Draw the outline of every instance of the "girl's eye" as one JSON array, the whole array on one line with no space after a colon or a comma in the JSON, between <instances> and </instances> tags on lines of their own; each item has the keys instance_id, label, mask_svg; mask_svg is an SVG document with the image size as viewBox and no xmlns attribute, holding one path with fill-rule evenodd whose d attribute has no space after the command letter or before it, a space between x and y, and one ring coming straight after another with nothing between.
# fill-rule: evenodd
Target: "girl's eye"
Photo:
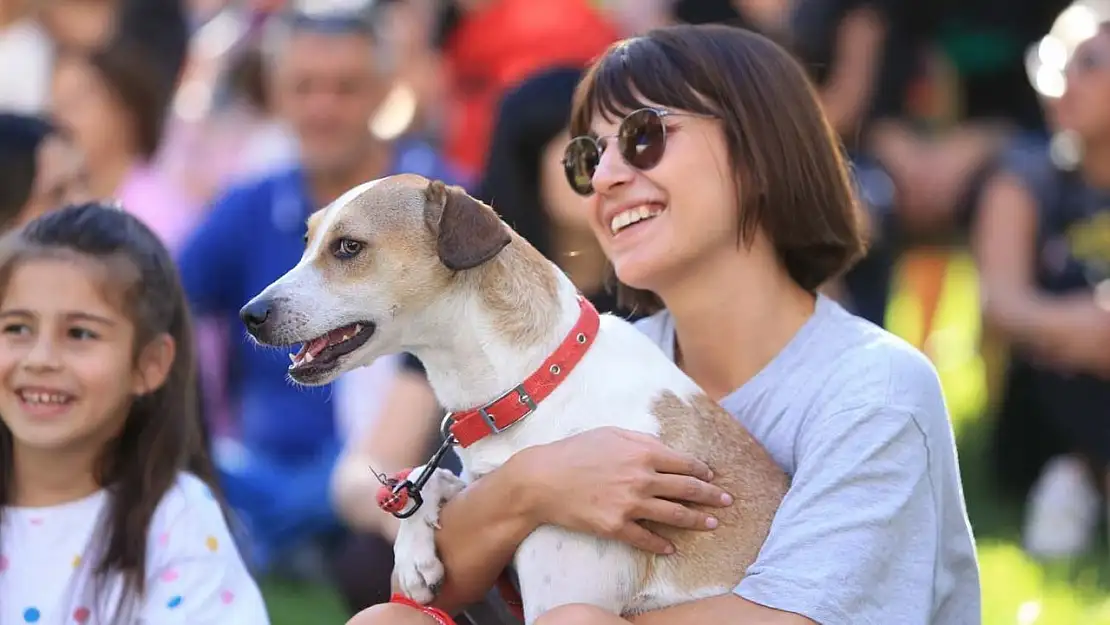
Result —
<instances>
[{"instance_id":1,"label":"girl's eye","mask_svg":"<svg viewBox=\"0 0 1110 625\"><path fill-rule=\"evenodd\" d=\"M93 332L83 328L79 328L75 327L70 329L68 332L69 337L78 340L90 340L98 338L98 335Z\"/></svg>"},{"instance_id":2,"label":"girl's eye","mask_svg":"<svg viewBox=\"0 0 1110 625\"><path fill-rule=\"evenodd\" d=\"M30 333L30 328L24 324L10 324L3 326L2 333L6 335L26 335Z\"/></svg>"}]
</instances>

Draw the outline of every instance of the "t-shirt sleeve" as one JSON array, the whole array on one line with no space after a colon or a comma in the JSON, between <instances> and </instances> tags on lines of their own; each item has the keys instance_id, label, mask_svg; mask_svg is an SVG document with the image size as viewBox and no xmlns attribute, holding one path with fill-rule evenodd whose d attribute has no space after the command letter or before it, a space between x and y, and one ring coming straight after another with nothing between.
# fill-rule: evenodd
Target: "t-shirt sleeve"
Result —
<instances>
[{"instance_id":1,"label":"t-shirt sleeve","mask_svg":"<svg viewBox=\"0 0 1110 625\"><path fill-rule=\"evenodd\" d=\"M821 416L822 421L807 428L798 445L798 460L792 484L775 518L766 543L735 592L751 602L802 615L823 625L922 624L929 623L938 545L939 520L929 473L929 455L924 436L911 413L892 407L850 410Z\"/></svg>"},{"instance_id":2,"label":"t-shirt sleeve","mask_svg":"<svg viewBox=\"0 0 1110 625\"><path fill-rule=\"evenodd\" d=\"M259 588L250 575L234 543L222 510L205 485L195 478L189 476L179 481L160 507L152 529L146 594L142 610L143 623L203 625L269 625L269 620Z\"/></svg>"}]
</instances>

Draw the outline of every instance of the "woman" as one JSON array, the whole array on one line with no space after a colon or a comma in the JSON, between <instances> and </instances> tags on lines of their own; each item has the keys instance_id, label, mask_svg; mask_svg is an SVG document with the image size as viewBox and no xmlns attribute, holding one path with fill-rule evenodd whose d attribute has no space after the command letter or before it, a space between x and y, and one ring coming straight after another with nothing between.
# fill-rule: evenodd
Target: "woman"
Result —
<instances>
[{"instance_id":1,"label":"woman","mask_svg":"<svg viewBox=\"0 0 1110 625\"><path fill-rule=\"evenodd\" d=\"M638 323L644 332L755 435L793 480L761 554L734 592L642 615L636 623L922 623L962 625L980 620L977 564L961 492L953 435L935 371L921 354L875 326L850 315L815 290L848 267L862 252L856 207L844 161L804 72L781 48L752 32L721 26L678 26L614 45L588 72L577 92L566 158L570 183L588 197L591 225L620 282L618 296L656 313ZM690 508L654 496L677 476L657 472L675 459L660 443L602 428L521 452L444 506L436 547L448 573L435 604L450 612L482 595L532 529L543 523L622 540L662 555L671 545L636 521L647 520L707 531L706 507ZM550 610L537 625L616 624L626 622L589 606L571 605ZM433 616L395 603L365 610L353 623L432 624ZM647 204L656 216L621 229L621 211ZM720 506L721 492L707 483L690 494L699 503ZM706 479L707 467L686 458L687 474Z\"/></svg>"},{"instance_id":2,"label":"woman","mask_svg":"<svg viewBox=\"0 0 1110 625\"><path fill-rule=\"evenodd\" d=\"M484 179L480 183L477 194L490 203L517 232L565 270L577 286L602 311L616 311L615 297L604 287L608 264L590 228L585 200L567 186L562 164L574 88L583 74L580 68L553 68L530 77L504 97L499 108ZM388 600L396 520L365 503L374 499L380 484L364 467L392 470L420 464L440 441L437 428L439 407L418 360L410 356L406 358L377 421L348 448L333 478L334 499L349 526L364 534L359 549L346 551L338 560L340 586L352 612ZM365 562L381 563L368 570Z\"/></svg>"},{"instance_id":3,"label":"woman","mask_svg":"<svg viewBox=\"0 0 1110 625\"><path fill-rule=\"evenodd\" d=\"M65 51L56 60L52 91L54 117L74 138L86 157L89 187L93 197L119 199L124 207L153 229L171 250L176 248L195 221L197 209L152 163L160 147L167 108L172 91L165 89L158 65L145 55L142 48L121 40L91 52Z\"/></svg>"},{"instance_id":4,"label":"woman","mask_svg":"<svg viewBox=\"0 0 1110 625\"><path fill-rule=\"evenodd\" d=\"M1077 555L1090 548L1099 517L1098 493L1089 476L1096 475L1106 485L1110 458L1110 304L1105 298L1110 279L1110 118L1110 23L1103 23L1096 35L1079 45L1067 66L1065 94L1048 105L1054 127L1079 139L1083 154L1077 167L1057 166L1047 146L1012 151L986 187L975 230L975 243L981 276L985 321L1013 348L995 441L1002 483L1023 496L1036 478L1026 513L1025 546L1033 554L1045 557Z\"/></svg>"}]
</instances>

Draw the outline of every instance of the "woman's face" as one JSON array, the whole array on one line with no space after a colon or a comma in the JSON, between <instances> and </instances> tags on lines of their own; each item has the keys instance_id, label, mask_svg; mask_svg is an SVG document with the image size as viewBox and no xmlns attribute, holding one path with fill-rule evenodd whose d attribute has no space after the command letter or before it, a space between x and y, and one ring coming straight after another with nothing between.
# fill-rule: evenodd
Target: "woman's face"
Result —
<instances>
[{"instance_id":1,"label":"woman's face","mask_svg":"<svg viewBox=\"0 0 1110 625\"><path fill-rule=\"evenodd\" d=\"M540 161L539 181L541 202L546 211L551 222L558 227L574 232L589 233L590 229L589 206L587 199L574 192L567 183L562 162L565 148L569 139L569 132L563 131L548 143L541 154Z\"/></svg>"},{"instance_id":2,"label":"woman's face","mask_svg":"<svg viewBox=\"0 0 1110 625\"><path fill-rule=\"evenodd\" d=\"M738 237L737 189L732 173L724 134L719 121L672 110L665 118L666 142L663 155L658 164L645 172L632 167L622 158L615 146L618 129L622 120L609 120L596 115L590 131L610 145L603 152L592 180L595 191L589 198L591 227L622 283L662 295L673 284L703 267L705 261L719 255L736 253ZM647 218L622 227L630 210Z\"/></svg>"},{"instance_id":3,"label":"woman's face","mask_svg":"<svg viewBox=\"0 0 1110 625\"><path fill-rule=\"evenodd\" d=\"M1055 118L1061 128L1074 131L1085 139L1110 139L1110 35L1105 30L1078 46L1070 61L1066 73L1067 86L1065 92L1054 107Z\"/></svg>"},{"instance_id":4,"label":"woman's face","mask_svg":"<svg viewBox=\"0 0 1110 625\"><path fill-rule=\"evenodd\" d=\"M55 120L72 134L76 143L86 158L90 169L95 169L97 163L117 161L113 157L122 151L131 153L133 144L131 125L127 111L114 96L96 69L79 57L64 57L56 64L52 88L52 106Z\"/></svg>"}]
</instances>

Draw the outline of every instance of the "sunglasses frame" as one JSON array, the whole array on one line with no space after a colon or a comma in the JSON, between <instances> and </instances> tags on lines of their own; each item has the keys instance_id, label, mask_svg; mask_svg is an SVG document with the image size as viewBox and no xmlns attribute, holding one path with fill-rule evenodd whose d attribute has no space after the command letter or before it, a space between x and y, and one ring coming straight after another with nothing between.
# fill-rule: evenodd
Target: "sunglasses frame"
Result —
<instances>
[{"instance_id":1,"label":"sunglasses frame","mask_svg":"<svg viewBox=\"0 0 1110 625\"><path fill-rule=\"evenodd\" d=\"M568 143L561 161L566 179L573 191L584 197L592 195L595 191L592 184L592 178L596 170L596 166L590 176L591 181L588 190L584 192L573 182L567 154L571 146L580 141L588 141L595 146L599 160L604 151L600 141L604 139L616 139L619 154L626 164L640 171L649 171L661 162L667 143L667 130L665 119L672 116L683 116L707 119L716 119L715 115L687 112L677 112L657 107L642 107L626 114L621 120L616 133L610 135L596 136L585 134L574 137ZM662 145L659 159L647 166L641 167L631 162L620 148L621 127L634 116L646 112L652 112L660 122L660 140Z\"/></svg>"}]
</instances>

